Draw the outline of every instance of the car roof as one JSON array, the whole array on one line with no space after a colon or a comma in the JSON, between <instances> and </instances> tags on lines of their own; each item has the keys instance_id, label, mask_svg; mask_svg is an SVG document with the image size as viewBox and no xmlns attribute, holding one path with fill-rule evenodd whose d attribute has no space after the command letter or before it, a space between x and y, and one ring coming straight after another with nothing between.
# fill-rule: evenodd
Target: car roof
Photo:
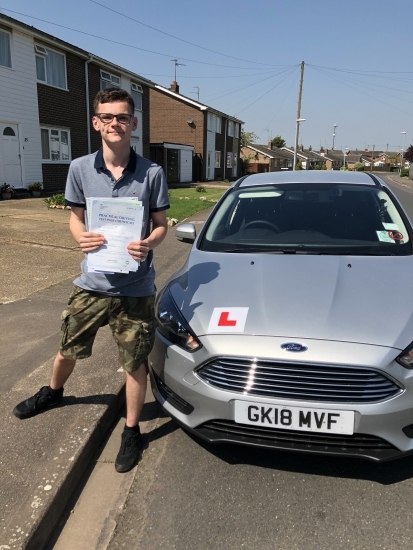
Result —
<instances>
[{"instance_id":1,"label":"car roof","mask_svg":"<svg viewBox=\"0 0 413 550\"><path fill-rule=\"evenodd\" d=\"M257 185L299 183L341 183L359 185L367 185L378 186L377 180L368 174L363 172L310 170L298 170L293 171L269 172L249 175L243 178L234 184L235 187L247 187Z\"/></svg>"}]
</instances>

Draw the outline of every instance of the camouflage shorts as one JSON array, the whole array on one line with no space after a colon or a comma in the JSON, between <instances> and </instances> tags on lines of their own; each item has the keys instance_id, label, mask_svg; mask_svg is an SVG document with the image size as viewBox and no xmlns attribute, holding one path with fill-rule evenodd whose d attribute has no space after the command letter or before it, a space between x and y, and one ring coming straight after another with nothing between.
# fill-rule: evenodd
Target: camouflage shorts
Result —
<instances>
[{"instance_id":1,"label":"camouflage shorts","mask_svg":"<svg viewBox=\"0 0 413 550\"><path fill-rule=\"evenodd\" d=\"M127 372L134 372L146 359L153 346L155 334L156 322L154 312L154 296L138 297L116 297L87 291L76 286L69 299L67 308L62 314L61 342L60 351L63 357L71 359L83 359L91 356L93 343L97 332L100 327L109 324L114 338L118 346L120 363Z\"/></svg>"}]
</instances>

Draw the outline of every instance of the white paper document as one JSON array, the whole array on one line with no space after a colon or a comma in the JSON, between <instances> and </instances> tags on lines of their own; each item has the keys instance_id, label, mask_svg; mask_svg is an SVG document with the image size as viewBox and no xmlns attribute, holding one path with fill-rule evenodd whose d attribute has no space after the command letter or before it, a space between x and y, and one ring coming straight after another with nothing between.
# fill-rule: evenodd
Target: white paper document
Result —
<instances>
[{"instance_id":1,"label":"white paper document","mask_svg":"<svg viewBox=\"0 0 413 550\"><path fill-rule=\"evenodd\" d=\"M90 197L87 201L87 219L88 231L103 234L106 242L97 250L87 254L87 266L89 272L110 274L117 273L127 273L138 270L139 263L132 258L127 249L128 244L133 241L142 240L143 206L137 199L120 199L96 198Z\"/></svg>"}]
</instances>

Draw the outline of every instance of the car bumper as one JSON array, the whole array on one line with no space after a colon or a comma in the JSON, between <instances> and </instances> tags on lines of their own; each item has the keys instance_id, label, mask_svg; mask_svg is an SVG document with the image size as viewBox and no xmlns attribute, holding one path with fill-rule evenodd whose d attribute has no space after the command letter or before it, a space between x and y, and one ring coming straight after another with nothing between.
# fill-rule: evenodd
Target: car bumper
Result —
<instances>
[{"instance_id":1,"label":"car bumper","mask_svg":"<svg viewBox=\"0 0 413 550\"><path fill-rule=\"evenodd\" d=\"M381 461L400 457L413 452L413 428L405 430L413 423L413 372L404 368L394 361L399 352L395 349L378 346L340 342L311 341L300 339L309 347L304 362L324 364L332 364L374 368L384 373L399 384L401 389L398 395L384 401L372 403L352 403L299 400L295 399L274 399L242 394L215 388L200 379L195 373L196 369L213 358L224 356L264 357L279 360L291 360L292 354L280 349L286 338L239 335L216 335L201 338L203 347L196 352L190 353L169 342L158 332L149 360L151 381L154 394L167 413L183 427L198 436L212 443L231 442L255 446L322 454L355 456ZM238 399L261 405L277 405L281 407L300 407L347 411L355 411L354 434L348 435L301 431L235 423L235 403ZM304 361L300 355L300 365ZM341 357L341 362L334 360Z\"/></svg>"}]
</instances>

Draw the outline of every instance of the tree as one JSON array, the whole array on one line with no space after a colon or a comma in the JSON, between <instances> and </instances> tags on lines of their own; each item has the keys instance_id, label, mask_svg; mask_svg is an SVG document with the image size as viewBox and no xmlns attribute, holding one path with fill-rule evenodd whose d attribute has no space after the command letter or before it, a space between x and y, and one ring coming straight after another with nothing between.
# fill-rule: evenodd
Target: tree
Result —
<instances>
[{"instance_id":1,"label":"tree","mask_svg":"<svg viewBox=\"0 0 413 550\"><path fill-rule=\"evenodd\" d=\"M271 145L276 147L279 148L285 147L286 143L286 142L280 135L276 135L271 141Z\"/></svg>"},{"instance_id":2,"label":"tree","mask_svg":"<svg viewBox=\"0 0 413 550\"><path fill-rule=\"evenodd\" d=\"M241 142L241 147L246 147L250 145L258 139L259 139L259 136L253 132L247 132L241 131L241 139L240 144Z\"/></svg>"},{"instance_id":3,"label":"tree","mask_svg":"<svg viewBox=\"0 0 413 550\"><path fill-rule=\"evenodd\" d=\"M410 162L411 163L413 163L413 145L410 145L406 150L404 154L404 159Z\"/></svg>"},{"instance_id":4,"label":"tree","mask_svg":"<svg viewBox=\"0 0 413 550\"><path fill-rule=\"evenodd\" d=\"M312 147L310 144L309 149L309 151L312 151Z\"/></svg>"},{"instance_id":5,"label":"tree","mask_svg":"<svg viewBox=\"0 0 413 550\"><path fill-rule=\"evenodd\" d=\"M249 171L250 163L253 158L253 155L248 155L247 157L241 158L241 174L242 176L246 175L250 173Z\"/></svg>"}]
</instances>

